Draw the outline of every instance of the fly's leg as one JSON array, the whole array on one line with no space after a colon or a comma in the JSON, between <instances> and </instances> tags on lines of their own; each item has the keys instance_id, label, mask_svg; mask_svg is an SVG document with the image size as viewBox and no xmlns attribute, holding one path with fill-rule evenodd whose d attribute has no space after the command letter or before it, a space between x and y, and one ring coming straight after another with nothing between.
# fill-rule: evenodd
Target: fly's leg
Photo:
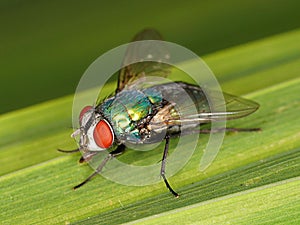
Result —
<instances>
[{"instance_id":1,"label":"fly's leg","mask_svg":"<svg viewBox=\"0 0 300 225\"><path fill-rule=\"evenodd\" d=\"M93 156L94 156L99 153L101 152L97 151L88 151L86 152L85 152L83 156L81 156L80 160L79 158L79 163L82 163L87 162L93 158Z\"/></svg>"},{"instance_id":2,"label":"fly's leg","mask_svg":"<svg viewBox=\"0 0 300 225\"><path fill-rule=\"evenodd\" d=\"M188 130L184 130L179 133L170 134L170 137L174 138L179 137L182 135L200 134L202 133L203 134L217 133L222 132L257 132L261 131L261 128L216 128L212 129L198 129Z\"/></svg>"},{"instance_id":3,"label":"fly's leg","mask_svg":"<svg viewBox=\"0 0 300 225\"><path fill-rule=\"evenodd\" d=\"M160 174L162 177L164 181L166 186L173 195L177 198L179 197L178 193L175 192L172 188L168 182L166 177L165 176L165 171L166 161L168 153L169 145L169 141L170 137L167 135L165 138L166 141L164 150L163 155L161 166L161 169Z\"/></svg>"},{"instance_id":4,"label":"fly's leg","mask_svg":"<svg viewBox=\"0 0 300 225\"><path fill-rule=\"evenodd\" d=\"M57 149L57 151L64 153L75 153L80 151L78 147L77 149L71 150L67 150Z\"/></svg>"},{"instance_id":5,"label":"fly's leg","mask_svg":"<svg viewBox=\"0 0 300 225\"><path fill-rule=\"evenodd\" d=\"M215 129L204 129L200 130L200 133L206 133L204 134L211 133L216 133L225 131L226 132L254 132L261 131L261 128L217 128Z\"/></svg>"},{"instance_id":6,"label":"fly's leg","mask_svg":"<svg viewBox=\"0 0 300 225\"><path fill-rule=\"evenodd\" d=\"M79 163L88 162L92 157L98 153L100 152L95 152L89 151L88 153L83 156L81 156L80 160L79 158ZM59 152L71 154L73 153L80 152L80 150L78 147L77 149L71 150L67 150L57 149Z\"/></svg>"},{"instance_id":7,"label":"fly's leg","mask_svg":"<svg viewBox=\"0 0 300 225\"><path fill-rule=\"evenodd\" d=\"M108 154L108 155L101 163L93 173L82 182L81 183L77 185L73 188L74 190L82 186L92 179L94 176L100 172L109 160L121 154L125 151L125 146L123 145L119 145L116 149Z\"/></svg>"}]
</instances>

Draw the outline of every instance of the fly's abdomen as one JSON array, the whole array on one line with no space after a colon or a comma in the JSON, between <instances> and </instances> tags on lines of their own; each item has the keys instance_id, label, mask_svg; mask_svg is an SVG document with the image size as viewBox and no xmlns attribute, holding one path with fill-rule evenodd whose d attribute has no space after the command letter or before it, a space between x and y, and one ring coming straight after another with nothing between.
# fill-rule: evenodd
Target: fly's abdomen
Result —
<instances>
[{"instance_id":1,"label":"fly's abdomen","mask_svg":"<svg viewBox=\"0 0 300 225\"><path fill-rule=\"evenodd\" d=\"M162 130L166 129L170 134L179 133L184 130L187 130L196 127L200 126L201 120L197 117L203 112L210 112L208 101L204 93L200 87L188 84L181 82L174 82L170 83L159 85L154 86L148 89L147 92L160 93L161 97L165 103L162 106L152 118L149 124L150 129L155 132L155 131L159 132Z\"/></svg>"},{"instance_id":2,"label":"fly's abdomen","mask_svg":"<svg viewBox=\"0 0 300 225\"><path fill-rule=\"evenodd\" d=\"M206 112L210 111L210 110L207 98L201 88L197 86L181 82L175 82L159 85L154 86L143 92L148 93L159 93L160 97L159 101L162 101L162 99L174 105L176 109L177 113L173 110L169 112L174 116L179 116L184 117L192 114L194 115L202 112Z\"/></svg>"},{"instance_id":3,"label":"fly's abdomen","mask_svg":"<svg viewBox=\"0 0 300 225\"><path fill-rule=\"evenodd\" d=\"M205 112L209 112L210 110L209 104L207 98L204 93L202 89L198 86L193 85L181 82L176 82L186 93L187 94L186 97L189 98L188 100L182 99L181 103L184 107L185 105L187 110L188 108L192 107L188 105L188 104L192 103L193 105L197 111L197 113ZM188 114L190 114L185 109L183 115Z\"/></svg>"}]
</instances>

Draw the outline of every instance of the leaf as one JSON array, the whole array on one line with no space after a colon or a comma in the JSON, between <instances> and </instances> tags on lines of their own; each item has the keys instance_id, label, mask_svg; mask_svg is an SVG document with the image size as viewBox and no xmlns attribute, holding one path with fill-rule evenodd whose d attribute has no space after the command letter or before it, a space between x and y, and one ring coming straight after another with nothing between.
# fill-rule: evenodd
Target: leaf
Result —
<instances>
[{"instance_id":1,"label":"leaf","mask_svg":"<svg viewBox=\"0 0 300 225\"><path fill-rule=\"evenodd\" d=\"M55 148L73 148L77 146L69 136L71 132L71 113L72 95L0 116L1 129L0 134L0 162L1 166L0 191L1 224L60 224L65 223L94 224L106 223L113 224L136 221L143 223L172 222L193 223L242 223L249 224L282 222L281 223L299 222L299 198L300 156L300 123L299 113L300 107L299 94L300 80L299 76L300 44L300 29L291 32L216 53L204 58L215 72L225 90L233 94L241 94L260 103L261 108L251 116L227 123L231 127L260 127L263 131L248 133L231 133L226 136L217 158L209 168L203 173L198 170L201 154L208 136L200 137L200 150L195 152L190 162L177 174L169 179L174 187L182 196L178 199L173 198L162 183L140 187L134 187L117 184L98 176L89 183L76 191L71 190L73 186L85 179L92 171L88 165L78 165L77 161L81 154L65 155L56 152ZM134 160L129 153L128 158ZM194 62L187 62L192 66Z\"/></svg>"},{"instance_id":2,"label":"leaf","mask_svg":"<svg viewBox=\"0 0 300 225\"><path fill-rule=\"evenodd\" d=\"M206 201L180 208L164 213L144 218L135 222L135 224L192 224L196 223L205 224L222 224L228 222L235 224L248 224L251 220L251 224L274 224L283 223L297 224L300 220L298 216L300 207L299 204L299 193L298 189L300 184L300 178L295 178L252 189L245 191ZM90 222L99 222L91 220L85 224L93 224Z\"/></svg>"}]
</instances>

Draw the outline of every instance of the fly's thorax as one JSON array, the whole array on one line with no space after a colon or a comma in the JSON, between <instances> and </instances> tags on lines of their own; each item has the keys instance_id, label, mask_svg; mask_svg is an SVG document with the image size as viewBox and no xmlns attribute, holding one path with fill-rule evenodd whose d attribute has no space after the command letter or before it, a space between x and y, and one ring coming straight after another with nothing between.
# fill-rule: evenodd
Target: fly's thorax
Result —
<instances>
[{"instance_id":1,"label":"fly's thorax","mask_svg":"<svg viewBox=\"0 0 300 225\"><path fill-rule=\"evenodd\" d=\"M129 90L124 90L117 94L113 99L109 100L110 102L105 101L100 108L105 116L111 123L117 139L120 143L140 144L145 143L145 138L149 139L151 135L147 127L147 118L154 112L155 104L161 101L161 95L158 93L156 93L152 90L139 90L131 89Z\"/></svg>"},{"instance_id":2,"label":"fly's thorax","mask_svg":"<svg viewBox=\"0 0 300 225\"><path fill-rule=\"evenodd\" d=\"M102 113L97 112L95 108L90 106L86 106L88 107L84 107L80 114L79 123L80 121L80 139L79 143L81 149L93 151L101 151L111 147L114 141L114 132L111 125L108 120L105 119L101 114Z\"/></svg>"}]
</instances>

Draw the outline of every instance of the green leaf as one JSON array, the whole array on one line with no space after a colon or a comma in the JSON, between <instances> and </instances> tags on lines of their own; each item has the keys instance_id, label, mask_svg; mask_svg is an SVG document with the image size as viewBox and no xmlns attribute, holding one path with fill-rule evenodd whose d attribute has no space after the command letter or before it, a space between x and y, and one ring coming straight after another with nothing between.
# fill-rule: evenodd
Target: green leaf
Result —
<instances>
[{"instance_id":1,"label":"green leaf","mask_svg":"<svg viewBox=\"0 0 300 225\"><path fill-rule=\"evenodd\" d=\"M2 224L56 224L68 223L91 224L113 224L136 221L142 223L199 223L203 224L220 223L252 224L265 223L299 223L300 136L300 120L299 116L300 106L299 96L300 86L299 70L300 54L300 29L290 32L223 51L207 56L205 60L215 73L225 91L235 94L241 94L260 103L261 107L257 112L248 117L228 122L229 127L262 127L262 132L240 133L231 133L226 136L217 158L205 172L199 172L199 162L202 154L200 150L195 152L190 162L177 174L170 178L170 182L181 195L179 199L175 199L167 190L162 182L158 184L140 187L134 187L117 184L98 176L82 188L74 192L71 188L87 177L92 171L88 165L78 165L77 161L81 154L66 155L56 152L56 148L76 148L76 144L69 136L71 132L71 117L72 95L0 116L1 129L0 134L0 160L1 168L0 189L0 211ZM203 136L200 140L200 149L204 148L208 136ZM133 155L129 154L128 158L132 160Z\"/></svg>"},{"instance_id":2,"label":"green leaf","mask_svg":"<svg viewBox=\"0 0 300 225\"><path fill-rule=\"evenodd\" d=\"M274 183L249 190L206 201L195 204L191 204L185 207L183 207L136 221L135 224L192 224L196 223L205 224L222 224L228 222L232 224L260 224L298 224L300 220L299 215L300 206L298 197L299 193L298 189L300 184L300 178L295 178ZM99 221L90 220L87 224L94 224Z\"/></svg>"}]
</instances>

